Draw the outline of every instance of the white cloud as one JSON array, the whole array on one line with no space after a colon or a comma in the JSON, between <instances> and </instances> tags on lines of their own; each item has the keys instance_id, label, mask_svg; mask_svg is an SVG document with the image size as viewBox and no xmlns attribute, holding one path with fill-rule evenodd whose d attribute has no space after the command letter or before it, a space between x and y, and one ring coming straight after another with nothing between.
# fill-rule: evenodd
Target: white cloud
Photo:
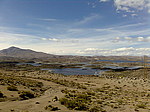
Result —
<instances>
[{"instance_id":1,"label":"white cloud","mask_svg":"<svg viewBox=\"0 0 150 112\"><path fill-rule=\"evenodd\" d=\"M137 41L141 41L139 42L145 41L144 37L137 37Z\"/></svg>"},{"instance_id":2,"label":"white cloud","mask_svg":"<svg viewBox=\"0 0 150 112\"><path fill-rule=\"evenodd\" d=\"M150 0L113 0L114 2L114 6L115 6L118 13L121 13L119 12L123 11L133 14L130 16L138 16L134 13L136 12L144 10L147 10L148 13L150 13ZM111 0L100 0L100 2L108 2ZM126 15L122 16L125 17L126 17Z\"/></svg>"},{"instance_id":3,"label":"white cloud","mask_svg":"<svg viewBox=\"0 0 150 112\"><path fill-rule=\"evenodd\" d=\"M102 49L92 48L88 48L84 50L80 50L76 52L82 55L98 55L111 56L109 55L114 56L127 56L125 55L134 56L138 56L149 55L150 57L150 48L139 48L127 47L129 48L123 47L125 48L110 49Z\"/></svg>"},{"instance_id":4,"label":"white cloud","mask_svg":"<svg viewBox=\"0 0 150 112\"><path fill-rule=\"evenodd\" d=\"M112 52L119 52L130 51L134 51L134 48L132 47L128 47L130 48L123 48L113 49Z\"/></svg>"},{"instance_id":5,"label":"white cloud","mask_svg":"<svg viewBox=\"0 0 150 112\"><path fill-rule=\"evenodd\" d=\"M117 10L122 10L129 11L131 7L132 8L139 10L142 10L143 9L145 4L145 0L114 0L114 2L117 8Z\"/></svg>"},{"instance_id":6,"label":"white cloud","mask_svg":"<svg viewBox=\"0 0 150 112\"><path fill-rule=\"evenodd\" d=\"M96 14L92 14L89 16L85 17L80 21L75 24L78 25L86 24L96 19L100 18L100 15Z\"/></svg>"},{"instance_id":7,"label":"white cloud","mask_svg":"<svg viewBox=\"0 0 150 112\"><path fill-rule=\"evenodd\" d=\"M124 37L125 40L131 41L132 39L132 37Z\"/></svg>"},{"instance_id":8,"label":"white cloud","mask_svg":"<svg viewBox=\"0 0 150 112\"><path fill-rule=\"evenodd\" d=\"M123 17L127 17L126 13L125 15L124 13Z\"/></svg>"},{"instance_id":9,"label":"white cloud","mask_svg":"<svg viewBox=\"0 0 150 112\"><path fill-rule=\"evenodd\" d=\"M67 43L78 43L79 41L79 39L74 39L76 38L70 39L66 38L68 39L64 39L50 38L41 38L42 41L49 42L54 42Z\"/></svg>"},{"instance_id":10,"label":"white cloud","mask_svg":"<svg viewBox=\"0 0 150 112\"><path fill-rule=\"evenodd\" d=\"M48 39L46 38L41 38L41 40L46 41Z\"/></svg>"},{"instance_id":11,"label":"white cloud","mask_svg":"<svg viewBox=\"0 0 150 112\"><path fill-rule=\"evenodd\" d=\"M150 10L150 0L114 0L114 4L119 12L119 10L122 11L134 13L136 11L140 11L146 9L147 9L149 13Z\"/></svg>"},{"instance_id":12,"label":"white cloud","mask_svg":"<svg viewBox=\"0 0 150 112\"><path fill-rule=\"evenodd\" d=\"M60 42L62 40L55 38L41 38L41 40L46 41L51 41L56 42Z\"/></svg>"},{"instance_id":13,"label":"white cloud","mask_svg":"<svg viewBox=\"0 0 150 112\"><path fill-rule=\"evenodd\" d=\"M115 39L111 42L119 42L120 41L120 37L118 37L114 38Z\"/></svg>"},{"instance_id":14,"label":"white cloud","mask_svg":"<svg viewBox=\"0 0 150 112\"><path fill-rule=\"evenodd\" d=\"M38 40L39 38L39 37L31 35L22 34L14 33L0 32L0 43L11 43L11 44L19 42L17 43L24 43Z\"/></svg>"},{"instance_id":15,"label":"white cloud","mask_svg":"<svg viewBox=\"0 0 150 112\"><path fill-rule=\"evenodd\" d=\"M150 37L116 37L116 39L115 37L113 41L116 42L124 41L135 42L143 42L147 43L145 42L149 43L150 41Z\"/></svg>"},{"instance_id":16,"label":"white cloud","mask_svg":"<svg viewBox=\"0 0 150 112\"><path fill-rule=\"evenodd\" d=\"M85 51L95 51L99 49L96 48L89 48L85 49Z\"/></svg>"},{"instance_id":17,"label":"white cloud","mask_svg":"<svg viewBox=\"0 0 150 112\"><path fill-rule=\"evenodd\" d=\"M49 38L48 40L56 42L59 42L61 40L54 38Z\"/></svg>"},{"instance_id":18,"label":"white cloud","mask_svg":"<svg viewBox=\"0 0 150 112\"><path fill-rule=\"evenodd\" d=\"M100 0L100 2L107 2L111 0L109 0Z\"/></svg>"},{"instance_id":19,"label":"white cloud","mask_svg":"<svg viewBox=\"0 0 150 112\"><path fill-rule=\"evenodd\" d=\"M24 34L14 33L0 32L0 49L7 48L11 46L17 46L24 45L28 45L39 42L41 40L40 37L35 36L31 35Z\"/></svg>"},{"instance_id":20,"label":"white cloud","mask_svg":"<svg viewBox=\"0 0 150 112\"><path fill-rule=\"evenodd\" d=\"M35 18L38 20L50 22L52 22L59 21L57 19L47 18Z\"/></svg>"},{"instance_id":21,"label":"white cloud","mask_svg":"<svg viewBox=\"0 0 150 112\"><path fill-rule=\"evenodd\" d=\"M132 18L133 17L137 16L137 14L131 14Z\"/></svg>"},{"instance_id":22,"label":"white cloud","mask_svg":"<svg viewBox=\"0 0 150 112\"><path fill-rule=\"evenodd\" d=\"M69 29L68 32L71 33L80 33L84 31L84 29L78 29L80 28L76 29Z\"/></svg>"}]
</instances>

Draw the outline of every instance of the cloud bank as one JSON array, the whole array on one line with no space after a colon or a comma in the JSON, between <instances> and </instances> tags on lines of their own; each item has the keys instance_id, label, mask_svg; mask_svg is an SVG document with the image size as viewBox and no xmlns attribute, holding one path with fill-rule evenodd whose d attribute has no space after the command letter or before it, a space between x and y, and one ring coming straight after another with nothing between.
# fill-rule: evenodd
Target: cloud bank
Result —
<instances>
[{"instance_id":1,"label":"cloud bank","mask_svg":"<svg viewBox=\"0 0 150 112\"><path fill-rule=\"evenodd\" d=\"M117 11L119 12L120 11L128 12L129 13L133 13L132 15L135 16L135 14L134 13L140 11L145 10L149 13L150 13L150 0L113 0L114 2L114 6L115 6ZM107 2L111 0L109 0L100 0L100 2Z\"/></svg>"},{"instance_id":2,"label":"cloud bank","mask_svg":"<svg viewBox=\"0 0 150 112\"><path fill-rule=\"evenodd\" d=\"M142 9L146 6L145 3L146 5L146 0L115 0L114 3L117 9L118 10L122 10L127 12L131 12L134 10L132 9L142 10L144 10Z\"/></svg>"},{"instance_id":3,"label":"cloud bank","mask_svg":"<svg viewBox=\"0 0 150 112\"><path fill-rule=\"evenodd\" d=\"M148 42L146 43L150 42L150 37L148 36L149 37L145 37L139 36L141 37L118 37L114 38L113 42L127 41L130 42Z\"/></svg>"},{"instance_id":4,"label":"cloud bank","mask_svg":"<svg viewBox=\"0 0 150 112\"><path fill-rule=\"evenodd\" d=\"M89 48L82 50L77 51L78 54L85 55L97 55L112 56L138 56L149 55L150 53L150 48L139 48L127 47L123 47L125 48L110 49L103 49L93 48Z\"/></svg>"}]
</instances>

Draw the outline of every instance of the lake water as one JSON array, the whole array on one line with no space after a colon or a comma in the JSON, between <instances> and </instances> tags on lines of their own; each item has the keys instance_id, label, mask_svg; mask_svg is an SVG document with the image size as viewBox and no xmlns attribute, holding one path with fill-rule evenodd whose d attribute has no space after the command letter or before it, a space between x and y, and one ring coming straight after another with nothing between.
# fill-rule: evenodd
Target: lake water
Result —
<instances>
[{"instance_id":1,"label":"lake water","mask_svg":"<svg viewBox=\"0 0 150 112\"><path fill-rule=\"evenodd\" d=\"M84 66L79 66L82 68L69 68L55 69L44 68L40 70L47 70L51 71L55 73L67 75L101 75L102 73L103 72L108 70L103 70L88 68L89 67L84 68ZM105 61L109 62L120 63L130 63L139 62L143 62L141 61L133 61L119 60L97 60L100 61L105 62ZM27 64L35 66L40 66L43 64L35 63L19 63L16 65L22 65ZM88 63L85 63L83 64L88 65Z\"/></svg>"},{"instance_id":2,"label":"lake water","mask_svg":"<svg viewBox=\"0 0 150 112\"><path fill-rule=\"evenodd\" d=\"M103 62L107 62L120 63L133 63L137 62L144 63L144 61L134 61L122 60L98 60L100 63L100 61ZM146 62L146 63L150 63L150 62Z\"/></svg>"},{"instance_id":3,"label":"lake water","mask_svg":"<svg viewBox=\"0 0 150 112\"><path fill-rule=\"evenodd\" d=\"M37 66L41 66L43 64L35 63L19 63L16 65L28 65Z\"/></svg>"},{"instance_id":4,"label":"lake water","mask_svg":"<svg viewBox=\"0 0 150 112\"><path fill-rule=\"evenodd\" d=\"M85 69L79 68L64 68L62 69L41 69L44 70L49 70L55 73L67 75L101 75L102 71L103 72L107 70L100 70L88 68L83 68Z\"/></svg>"}]
</instances>

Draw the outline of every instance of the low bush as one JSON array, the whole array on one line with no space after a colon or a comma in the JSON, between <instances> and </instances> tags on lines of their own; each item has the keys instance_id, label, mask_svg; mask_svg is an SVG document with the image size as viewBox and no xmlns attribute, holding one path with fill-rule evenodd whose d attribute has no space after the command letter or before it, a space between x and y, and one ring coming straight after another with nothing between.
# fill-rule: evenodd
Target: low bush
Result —
<instances>
[{"instance_id":1,"label":"low bush","mask_svg":"<svg viewBox=\"0 0 150 112\"><path fill-rule=\"evenodd\" d=\"M0 98L3 98L4 96L2 92L0 90Z\"/></svg>"},{"instance_id":2,"label":"low bush","mask_svg":"<svg viewBox=\"0 0 150 112\"><path fill-rule=\"evenodd\" d=\"M45 110L54 111L61 110L57 107L55 107L51 105L49 105L45 107Z\"/></svg>"},{"instance_id":3,"label":"low bush","mask_svg":"<svg viewBox=\"0 0 150 112\"><path fill-rule=\"evenodd\" d=\"M66 98L61 98L60 101L61 104L66 106L67 108L77 110L87 110L88 109L86 105L86 104L81 101L78 100L78 101L75 99L71 100Z\"/></svg>"},{"instance_id":4,"label":"low bush","mask_svg":"<svg viewBox=\"0 0 150 112\"><path fill-rule=\"evenodd\" d=\"M20 94L19 97L23 100L30 99L31 98L35 98L35 96L32 92L28 91L22 91L18 93Z\"/></svg>"},{"instance_id":5,"label":"low bush","mask_svg":"<svg viewBox=\"0 0 150 112\"><path fill-rule=\"evenodd\" d=\"M97 106L95 106L91 108L90 107L89 112L105 112L107 111L102 108Z\"/></svg>"},{"instance_id":6,"label":"low bush","mask_svg":"<svg viewBox=\"0 0 150 112\"><path fill-rule=\"evenodd\" d=\"M147 103L146 102L142 102L136 105L138 107L136 108L141 108L145 109L147 107Z\"/></svg>"},{"instance_id":7,"label":"low bush","mask_svg":"<svg viewBox=\"0 0 150 112\"><path fill-rule=\"evenodd\" d=\"M17 87L13 85L10 86L9 87L8 85L7 90L12 91L18 91Z\"/></svg>"}]
</instances>

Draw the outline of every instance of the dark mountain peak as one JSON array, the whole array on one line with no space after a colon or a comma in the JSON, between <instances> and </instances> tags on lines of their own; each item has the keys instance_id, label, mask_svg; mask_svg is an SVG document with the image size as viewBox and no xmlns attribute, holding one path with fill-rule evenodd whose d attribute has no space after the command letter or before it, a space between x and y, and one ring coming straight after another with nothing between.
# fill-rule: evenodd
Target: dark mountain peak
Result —
<instances>
[{"instance_id":1,"label":"dark mountain peak","mask_svg":"<svg viewBox=\"0 0 150 112\"><path fill-rule=\"evenodd\" d=\"M20 49L20 48L13 46L10 47L6 49Z\"/></svg>"},{"instance_id":2,"label":"dark mountain peak","mask_svg":"<svg viewBox=\"0 0 150 112\"><path fill-rule=\"evenodd\" d=\"M21 51L26 50L24 49L19 48L17 47L14 46L7 48L0 51L2 53L9 53Z\"/></svg>"},{"instance_id":3,"label":"dark mountain peak","mask_svg":"<svg viewBox=\"0 0 150 112\"><path fill-rule=\"evenodd\" d=\"M46 57L50 57L54 55L50 54L47 54L42 52L38 52L28 49L23 49L13 46L10 47L6 49L1 50L0 52L0 56L6 56L13 57L28 58L37 58Z\"/></svg>"},{"instance_id":4,"label":"dark mountain peak","mask_svg":"<svg viewBox=\"0 0 150 112\"><path fill-rule=\"evenodd\" d=\"M22 49L14 46L11 46L11 47L4 49L1 51L12 50L20 50Z\"/></svg>"}]
</instances>

